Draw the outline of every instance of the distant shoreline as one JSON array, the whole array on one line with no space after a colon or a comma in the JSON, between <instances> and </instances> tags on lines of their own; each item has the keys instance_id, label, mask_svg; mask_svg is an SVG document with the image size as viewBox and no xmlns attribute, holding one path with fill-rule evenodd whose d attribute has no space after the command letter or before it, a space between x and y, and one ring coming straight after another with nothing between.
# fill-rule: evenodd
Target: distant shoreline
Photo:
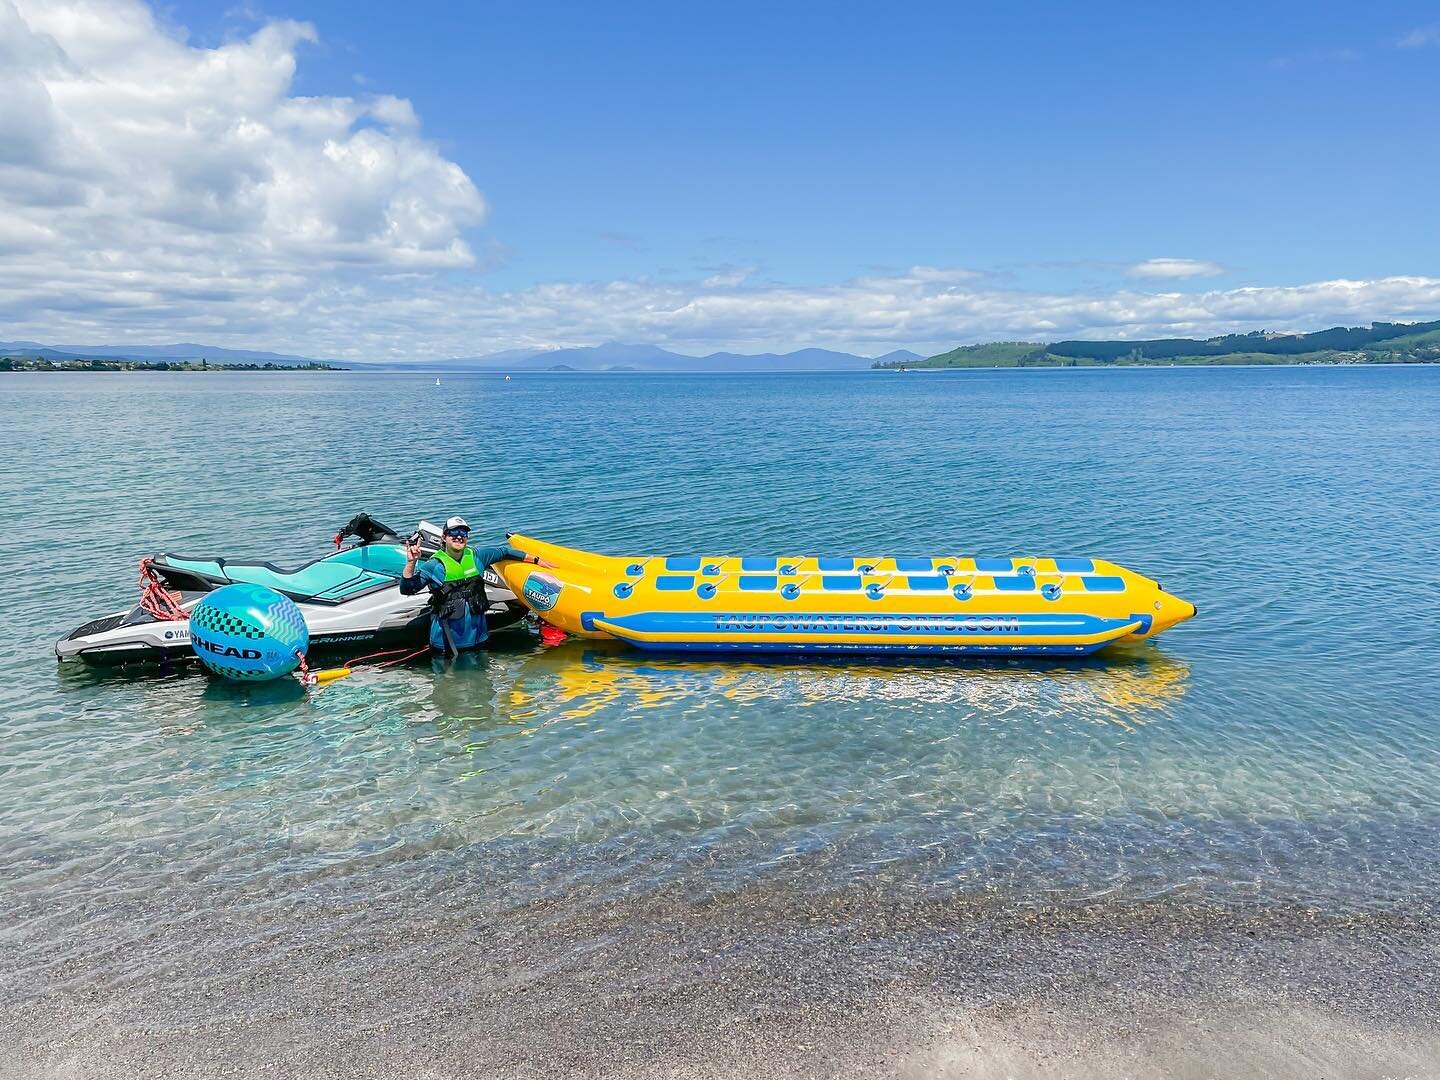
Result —
<instances>
[{"instance_id":1,"label":"distant shoreline","mask_svg":"<svg viewBox=\"0 0 1440 1080\"><path fill-rule=\"evenodd\" d=\"M349 371L350 369L320 362L290 365L271 363L239 363L211 364L206 361L143 361L82 359L55 361L42 358L27 358L5 357L0 359L0 373L44 373L67 372L96 373L189 371L202 372L245 371Z\"/></svg>"},{"instance_id":2,"label":"distant shoreline","mask_svg":"<svg viewBox=\"0 0 1440 1080\"><path fill-rule=\"evenodd\" d=\"M185 365L177 363L140 363L94 367L87 364L7 367L0 363L0 374L106 374L186 372L239 373L331 372L357 376L393 377L458 378L485 377L505 380L512 376L638 376L642 377L673 376L741 377L964 373L1150 370L1171 368L1235 370L1249 368L1275 368L1306 369L1440 367L1440 359L1357 362L1312 361L1290 362L1231 362L1212 360L1202 363L1142 362L1061 364L914 366L903 368L865 368L742 370L737 371L658 369L654 370L620 369L484 369L466 370L420 367L410 370L349 368L333 365Z\"/></svg>"},{"instance_id":3,"label":"distant shoreline","mask_svg":"<svg viewBox=\"0 0 1440 1080\"><path fill-rule=\"evenodd\" d=\"M1375 368L1379 367L1434 366L1440 363L1440 358L1411 358L1396 360L1286 360L1282 358L1261 360L1239 359L1231 357L1206 357L1181 360L1131 360L1108 362L1085 361L1072 363L1042 362L1018 364L991 364L909 365L905 367L875 367L870 370L896 373L1019 370L1091 370L1155 368L1223 368L1280 367Z\"/></svg>"},{"instance_id":4,"label":"distant shoreline","mask_svg":"<svg viewBox=\"0 0 1440 1080\"><path fill-rule=\"evenodd\" d=\"M791 375L820 376L850 374L1027 371L1043 371L1188 368L1195 369L1280 368L1383 368L1440 366L1440 358L1410 358L1390 360L1237 360L1227 357L1210 357L1185 360L1127 360L1111 362L912 365L901 367L810 369L791 368L730 370L638 369L634 368L588 369L559 368L465 369L419 366L412 369L382 369L352 368L320 362L291 365L268 363L205 364L186 361L64 361L0 359L0 374L218 372L339 372L351 375L366 375L437 378L441 377L580 376L748 376Z\"/></svg>"}]
</instances>

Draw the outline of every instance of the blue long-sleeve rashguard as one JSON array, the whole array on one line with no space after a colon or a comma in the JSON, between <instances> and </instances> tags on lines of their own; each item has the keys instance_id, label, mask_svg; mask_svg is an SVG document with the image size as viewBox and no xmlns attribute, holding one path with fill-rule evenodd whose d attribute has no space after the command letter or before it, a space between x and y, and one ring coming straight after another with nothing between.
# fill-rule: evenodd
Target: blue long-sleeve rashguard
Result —
<instances>
[{"instance_id":1,"label":"blue long-sleeve rashguard","mask_svg":"<svg viewBox=\"0 0 1440 1080\"><path fill-rule=\"evenodd\" d=\"M488 640L488 629L484 614L472 614L467 607L462 616L448 620L432 617L430 633L430 644L433 650L447 651L446 629L456 649L470 649ZM445 581L445 569L438 559L427 558L417 564L415 575L410 578L401 577L399 585L402 595L413 595L427 589L440 587ZM527 556L511 545L472 548L477 565L482 569L504 559L524 560Z\"/></svg>"}]
</instances>

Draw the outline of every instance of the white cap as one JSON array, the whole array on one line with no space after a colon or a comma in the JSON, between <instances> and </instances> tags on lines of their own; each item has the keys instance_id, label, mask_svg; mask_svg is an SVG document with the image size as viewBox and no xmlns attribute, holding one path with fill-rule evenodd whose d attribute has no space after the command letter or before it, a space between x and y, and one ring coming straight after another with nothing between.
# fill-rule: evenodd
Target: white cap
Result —
<instances>
[{"instance_id":1,"label":"white cap","mask_svg":"<svg viewBox=\"0 0 1440 1080\"><path fill-rule=\"evenodd\" d=\"M470 527L463 517L457 515L449 518L445 524L445 531L460 528L470 529Z\"/></svg>"}]
</instances>

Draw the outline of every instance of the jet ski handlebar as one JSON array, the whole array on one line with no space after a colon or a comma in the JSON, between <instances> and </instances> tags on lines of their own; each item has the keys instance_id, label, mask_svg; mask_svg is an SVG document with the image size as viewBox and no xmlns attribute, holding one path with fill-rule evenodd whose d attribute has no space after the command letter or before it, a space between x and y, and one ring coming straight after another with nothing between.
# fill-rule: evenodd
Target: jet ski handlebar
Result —
<instances>
[{"instance_id":1,"label":"jet ski handlebar","mask_svg":"<svg viewBox=\"0 0 1440 1080\"><path fill-rule=\"evenodd\" d=\"M369 514L363 512L356 515L335 534L334 541L337 549L346 537L356 537L362 545L379 542L402 543L402 538L396 531L372 518Z\"/></svg>"}]
</instances>

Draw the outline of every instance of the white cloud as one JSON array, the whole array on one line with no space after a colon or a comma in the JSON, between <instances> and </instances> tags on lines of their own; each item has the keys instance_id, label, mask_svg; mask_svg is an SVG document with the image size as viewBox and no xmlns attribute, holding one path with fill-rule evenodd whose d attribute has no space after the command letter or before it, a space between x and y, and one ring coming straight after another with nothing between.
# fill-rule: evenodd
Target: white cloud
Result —
<instances>
[{"instance_id":1,"label":"white cloud","mask_svg":"<svg viewBox=\"0 0 1440 1080\"><path fill-rule=\"evenodd\" d=\"M1243 288L1196 293L1123 291L1105 294L1037 292L965 282L963 273L951 278L923 269L885 278L870 277L824 287L764 286L741 288L635 282L548 285L496 296L471 295L465 321L473 336L510 344L524 336L573 344L606 340L651 341L696 353L729 346L748 349L818 346L869 352L897 346L944 347L975 340L1053 340L1065 337L1136 337L1202 334L1255 329L1313 328L1343 322L1440 316L1440 278L1400 277L1366 281L1339 280L1288 287ZM442 307L459 300L434 299Z\"/></svg>"},{"instance_id":2,"label":"white cloud","mask_svg":"<svg viewBox=\"0 0 1440 1080\"><path fill-rule=\"evenodd\" d=\"M901 346L938 351L971 341L1194 336L1261 329L1300 330L1381 320L1416 320L1440 317L1440 278L1398 277L1190 292L1125 290L1106 293L1042 292L1000 287L923 270L815 287L628 280L594 283L548 283L506 293L424 279L308 282L282 270L242 283L221 275L185 276L123 289L104 274L75 282L75 303L37 295L26 302L46 309L39 322L0 318L19 337L65 343L201 341L223 346L265 348L314 356L358 359L425 358L472 355L508 348L590 344L608 340L655 343L683 352L788 350L813 346L873 354Z\"/></svg>"},{"instance_id":3,"label":"white cloud","mask_svg":"<svg viewBox=\"0 0 1440 1080\"><path fill-rule=\"evenodd\" d=\"M739 268L727 268L703 280L702 285L709 288L739 287L755 273L754 267L741 267Z\"/></svg>"},{"instance_id":4,"label":"white cloud","mask_svg":"<svg viewBox=\"0 0 1440 1080\"><path fill-rule=\"evenodd\" d=\"M1135 277L1154 279L1183 279L1197 277L1218 275L1225 271L1225 267L1210 261L1176 258L1152 258L1127 267L1126 273Z\"/></svg>"},{"instance_id":5,"label":"white cloud","mask_svg":"<svg viewBox=\"0 0 1440 1080\"><path fill-rule=\"evenodd\" d=\"M462 230L482 220L485 203L467 176L420 137L413 107L400 98L296 97L290 93L299 48L317 36L307 23L271 21L248 38L210 49L189 46L160 27L149 7L131 0L0 0L0 65L6 85L0 101L0 243L7 247L0 292L12 310L16 296L73 296L76 302L125 307L131 300L169 307L188 291L253 296L258 283L292 296L319 274L352 269L433 269L471 266L475 259Z\"/></svg>"},{"instance_id":6,"label":"white cloud","mask_svg":"<svg viewBox=\"0 0 1440 1080\"><path fill-rule=\"evenodd\" d=\"M1400 38L1396 44L1403 48L1414 48L1428 46L1440 46L1440 24L1432 24L1426 26L1416 27Z\"/></svg>"}]
</instances>

